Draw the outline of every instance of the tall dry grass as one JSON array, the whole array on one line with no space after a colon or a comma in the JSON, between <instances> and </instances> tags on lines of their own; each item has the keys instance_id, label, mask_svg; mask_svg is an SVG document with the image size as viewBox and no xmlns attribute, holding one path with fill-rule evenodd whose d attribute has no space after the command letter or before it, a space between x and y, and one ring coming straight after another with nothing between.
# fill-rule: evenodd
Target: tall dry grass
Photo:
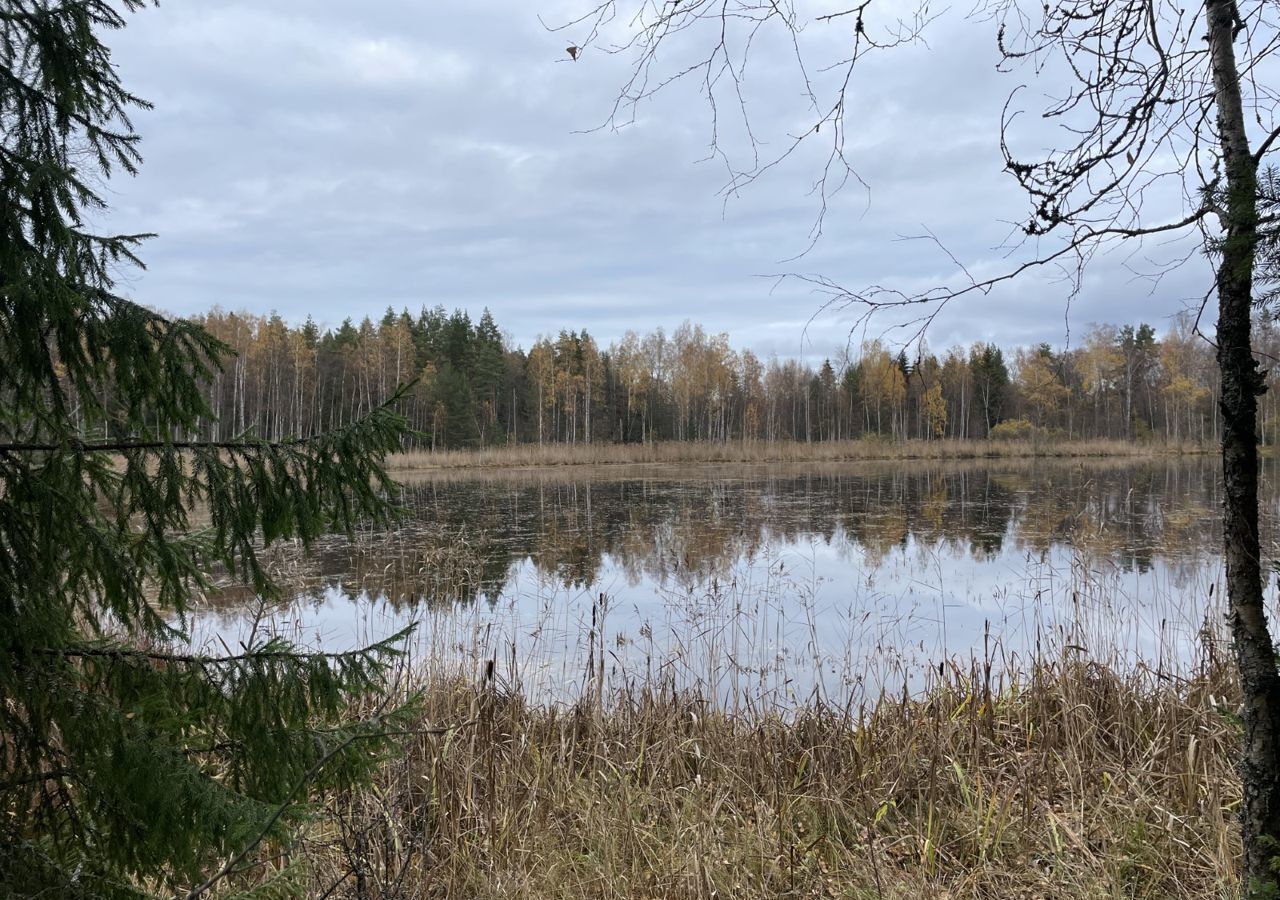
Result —
<instances>
[{"instance_id":1,"label":"tall dry grass","mask_svg":"<svg viewBox=\"0 0 1280 900\"><path fill-rule=\"evenodd\" d=\"M1109 440L1075 441L892 441L864 440L813 442L665 442L646 444L559 444L502 446L477 450L415 451L394 454L388 464L397 470L633 464L837 462L863 460L928 460L1016 458L1133 457L1206 452L1200 445L1143 443Z\"/></svg>"},{"instance_id":2,"label":"tall dry grass","mask_svg":"<svg viewBox=\"0 0 1280 900\"><path fill-rule=\"evenodd\" d=\"M1233 812L1240 792L1231 762L1237 741L1236 686L1228 668L1209 658L1190 675L1174 677L1137 666L1125 673L1068 654L1005 679L986 662L942 665L925 690L851 709L816 701L784 715L768 707L726 714L694 694L651 684L567 706L532 705L489 675L477 683L425 676L423 723L469 723L447 734L414 738L374 791L335 799L315 828L304 856L310 891L344 897L715 898L1203 898L1231 896L1239 847Z\"/></svg>"}]
</instances>

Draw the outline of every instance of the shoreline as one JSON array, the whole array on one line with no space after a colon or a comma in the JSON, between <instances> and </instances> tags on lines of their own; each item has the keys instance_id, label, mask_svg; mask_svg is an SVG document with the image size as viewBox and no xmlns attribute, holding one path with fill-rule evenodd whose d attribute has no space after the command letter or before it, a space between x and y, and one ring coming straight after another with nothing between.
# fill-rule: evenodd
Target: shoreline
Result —
<instances>
[{"instance_id":1,"label":"shoreline","mask_svg":"<svg viewBox=\"0 0 1280 900\"><path fill-rule=\"evenodd\" d=\"M569 444L504 446L479 449L432 451L405 451L387 456L387 468L393 472L494 469L499 468L540 469L544 468L682 464L695 465L979 460L1018 459L1137 459L1208 455L1215 449L1211 445L1176 443L1142 443L1110 440L1066 441L905 441L855 440L805 443L801 442L665 442L650 444Z\"/></svg>"}]
</instances>

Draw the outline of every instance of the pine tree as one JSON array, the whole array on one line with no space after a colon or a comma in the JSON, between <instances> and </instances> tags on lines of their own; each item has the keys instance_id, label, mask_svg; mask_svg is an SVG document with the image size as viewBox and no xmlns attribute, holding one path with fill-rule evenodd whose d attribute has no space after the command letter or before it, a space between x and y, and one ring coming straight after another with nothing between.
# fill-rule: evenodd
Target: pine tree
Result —
<instances>
[{"instance_id":1,"label":"pine tree","mask_svg":"<svg viewBox=\"0 0 1280 900\"><path fill-rule=\"evenodd\" d=\"M489 310L486 308L475 328L474 351L475 374L471 385L476 404L482 412L481 429L485 443L495 443L501 439L501 430L498 415L501 398L499 394L505 372L504 348L501 334Z\"/></svg>"},{"instance_id":2,"label":"pine tree","mask_svg":"<svg viewBox=\"0 0 1280 900\"><path fill-rule=\"evenodd\" d=\"M277 591L259 558L260 546L285 538L307 543L324 531L393 515L382 457L399 445L406 423L388 404L339 431L270 443L249 433L222 443L197 439L210 413L204 389L226 359L226 346L193 323L165 318L116 294L111 273L134 262L141 235L98 235L86 221L104 219L102 184L115 170L133 174L141 160L128 112L147 105L122 87L99 35L122 26L143 0L9 0L0 11L0 518L0 895L76 897L200 896L219 878L248 868L301 822L303 800L317 788L358 778L376 764L387 733L403 727L404 705L359 722L346 714L355 699L379 694L396 649L393 640L342 655L302 653L279 639L254 638L242 651L213 657L188 646L183 633L192 596L210 587L210 573L220 567L269 598Z\"/></svg>"},{"instance_id":3,"label":"pine tree","mask_svg":"<svg viewBox=\"0 0 1280 900\"><path fill-rule=\"evenodd\" d=\"M1009 383L1009 377L1002 351L993 343L978 344L970 350L969 365L970 371L975 387L978 404L982 410L987 434L1002 419L1006 388Z\"/></svg>"}]
</instances>

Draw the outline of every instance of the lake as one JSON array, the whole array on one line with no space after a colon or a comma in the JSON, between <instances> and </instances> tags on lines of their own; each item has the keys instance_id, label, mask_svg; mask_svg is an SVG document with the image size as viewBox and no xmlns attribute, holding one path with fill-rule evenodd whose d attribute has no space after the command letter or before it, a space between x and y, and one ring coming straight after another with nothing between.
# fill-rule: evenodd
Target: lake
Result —
<instances>
[{"instance_id":1,"label":"lake","mask_svg":"<svg viewBox=\"0 0 1280 900\"><path fill-rule=\"evenodd\" d=\"M270 610L237 589L209 599L196 616L194 633L233 644L253 628L280 631L311 646L344 650L418 622L410 647L415 659L471 674L493 661L497 678L534 696L573 700L602 682L618 688L640 683L698 687L720 703L792 703L817 693L846 703L883 688L910 688L941 660L982 660L1004 670L1035 653L1067 653L1176 671L1198 659L1201 638L1221 631L1220 478L1215 457L1147 460L1031 460L898 462L771 466L650 466L401 475L407 514L398 529L324 540L308 558L289 546L270 554L271 565L296 601ZM1263 545L1270 552L1278 499L1270 460L1264 468Z\"/></svg>"}]
</instances>

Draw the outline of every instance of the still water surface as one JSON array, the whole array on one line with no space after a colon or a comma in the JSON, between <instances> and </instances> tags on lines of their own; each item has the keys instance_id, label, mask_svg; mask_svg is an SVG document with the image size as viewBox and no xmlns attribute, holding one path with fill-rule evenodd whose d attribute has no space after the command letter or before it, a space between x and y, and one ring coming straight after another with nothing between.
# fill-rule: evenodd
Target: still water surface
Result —
<instances>
[{"instance_id":1,"label":"still water surface","mask_svg":"<svg viewBox=\"0 0 1280 900\"><path fill-rule=\"evenodd\" d=\"M836 697L909 679L944 657L994 656L1002 665L1036 652L1074 652L1174 668L1188 663L1203 627L1220 623L1220 481L1213 458L1148 461L1057 461L909 462L806 466L627 467L402 476L408 515L398 530L325 541L307 558L286 549L273 562L297 601L265 612L254 599L231 591L211 600L194 630L234 642L254 626L281 630L311 645L343 650L418 622L413 653L464 668L495 658L502 678L535 695L573 698L600 676L617 685L641 680L696 684L720 698L748 695L784 700L818 689ZM1264 482L1264 545L1269 553L1278 500L1268 462Z\"/></svg>"}]
</instances>

